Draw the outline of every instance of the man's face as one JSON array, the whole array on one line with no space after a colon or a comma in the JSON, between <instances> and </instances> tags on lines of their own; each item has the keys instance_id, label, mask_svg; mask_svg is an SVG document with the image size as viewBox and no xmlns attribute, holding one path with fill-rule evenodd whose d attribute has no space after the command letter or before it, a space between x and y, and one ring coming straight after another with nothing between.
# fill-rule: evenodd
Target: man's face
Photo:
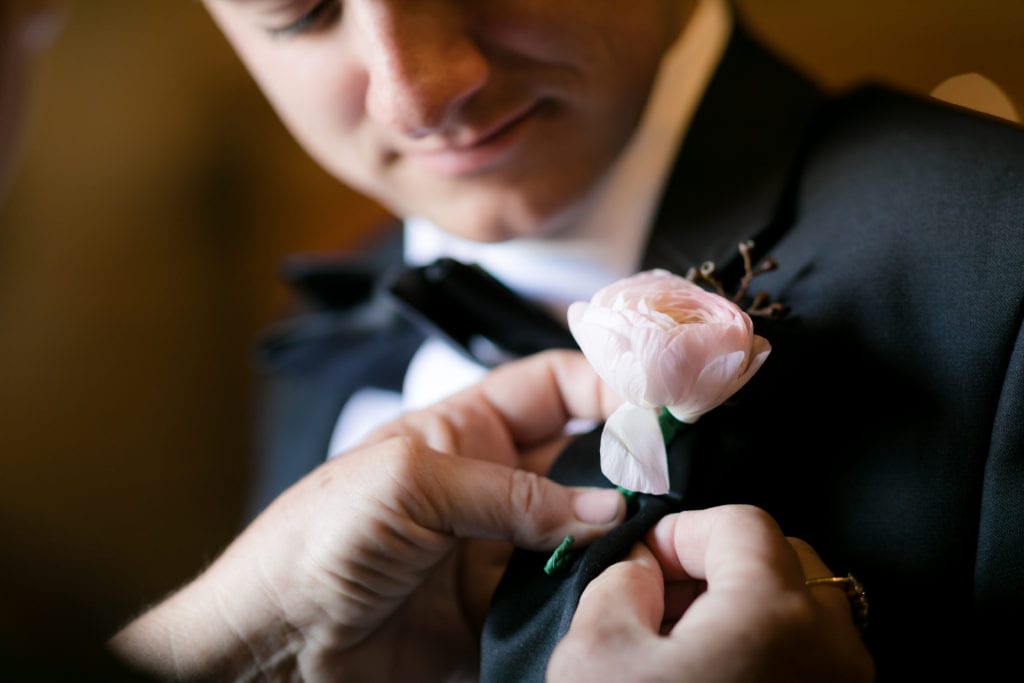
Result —
<instances>
[{"instance_id":1,"label":"man's face","mask_svg":"<svg viewBox=\"0 0 1024 683\"><path fill-rule=\"evenodd\" d=\"M293 135L326 170L403 216L419 215L458 235L483 242L554 232L567 224L627 142L638 121L661 56L679 33L690 3L679 0L383 0L204 0L209 10Z\"/></svg>"}]
</instances>

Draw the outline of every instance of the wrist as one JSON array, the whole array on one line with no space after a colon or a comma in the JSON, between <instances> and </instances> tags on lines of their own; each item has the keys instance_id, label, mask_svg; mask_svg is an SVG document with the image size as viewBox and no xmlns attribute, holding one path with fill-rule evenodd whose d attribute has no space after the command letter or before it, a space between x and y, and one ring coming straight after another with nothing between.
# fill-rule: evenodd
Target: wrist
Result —
<instances>
[{"instance_id":1,"label":"wrist","mask_svg":"<svg viewBox=\"0 0 1024 683\"><path fill-rule=\"evenodd\" d=\"M292 629L254 571L244 565L234 567L229 553L200 576L131 622L111 639L109 645L113 652L132 667L154 675L163 680L184 681L217 680L252 680L267 677L289 679L298 667L297 658L303 646L301 634Z\"/></svg>"}]
</instances>

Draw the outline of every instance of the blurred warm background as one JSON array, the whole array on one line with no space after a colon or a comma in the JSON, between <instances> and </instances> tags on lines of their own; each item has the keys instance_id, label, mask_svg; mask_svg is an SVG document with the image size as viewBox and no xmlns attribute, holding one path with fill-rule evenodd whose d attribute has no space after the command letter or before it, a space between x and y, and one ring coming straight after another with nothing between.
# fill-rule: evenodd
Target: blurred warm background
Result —
<instances>
[{"instance_id":1,"label":"blurred warm background","mask_svg":"<svg viewBox=\"0 0 1024 683\"><path fill-rule=\"evenodd\" d=\"M345 250L385 216L380 208L357 197L322 172L290 141L196 0L74 0L63 35L41 64L32 97L19 175L0 213L0 575L0 628L49 629L54 623L37 606L61 607L105 632L203 567L237 531L247 466L251 387L250 350L256 333L281 311L287 298L276 279L280 257L294 251ZM999 82L1019 112L1024 110L1024 69L1019 46L1024 4L1010 0L747 0L739 3L757 32L830 88L872 76L923 94L953 74L978 71Z\"/></svg>"}]
</instances>

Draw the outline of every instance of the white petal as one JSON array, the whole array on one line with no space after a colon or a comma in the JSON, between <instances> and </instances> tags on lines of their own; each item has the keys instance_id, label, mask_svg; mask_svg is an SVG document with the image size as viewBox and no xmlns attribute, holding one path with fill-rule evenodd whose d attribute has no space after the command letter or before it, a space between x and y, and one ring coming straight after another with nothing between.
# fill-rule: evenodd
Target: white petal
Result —
<instances>
[{"instance_id":1,"label":"white petal","mask_svg":"<svg viewBox=\"0 0 1024 683\"><path fill-rule=\"evenodd\" d=\"M730 353L723 354L709 361L702 370L691 388L691 393L678 404L667 406L669 413L682 422L693 423L704 414L716 407L732 395L737 388L735 380L747 356L742 350Z\"/></svg>"},{"instance_id":2,"label":"white petal","mask_svg":"<svg viewBox=\"0 0 1024 683\"><path fill-rule=\"evenodd\" d=\"M613 483L632 491L661 495L669 492L669 478L666 449L660 429L657 409L647 409L625 402L610 416L603 429L600 448L602 473Z\"/></svg>"}]
</instances>

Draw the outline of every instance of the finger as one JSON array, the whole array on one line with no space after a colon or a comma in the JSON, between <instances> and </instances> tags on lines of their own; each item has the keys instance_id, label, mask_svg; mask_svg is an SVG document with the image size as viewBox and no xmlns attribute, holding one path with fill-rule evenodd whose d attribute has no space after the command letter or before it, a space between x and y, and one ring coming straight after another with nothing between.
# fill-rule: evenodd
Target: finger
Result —
<instances>
[{"instance_id":1,"label":"finger","mask_svg":"<svg viewBox=\"0 0 1024 683\"><path fill-rule=\"evenodd\" d=\"M582 594L572 622L574 626L590 629L598 627L653 635L657 633L662 620L664 603L664 581L658 563L643 544L637 544L623 561L613 564L590 583Z\"/></svg>"},{"instance_id":2,"label":"finger","mask_svg":"<svg viewBox=\"0 0 1024 683\"><path fill-rule=\"evenodd\" d=\"M452 399L457 401L486 402L500 417L514 441L521 447L541 443L562 433L570 419L602 420L608 417L621 402L620 398L602 381L581 353L570 351L548 351L503 366L490 373L482 382Z\"/></svg>"},{"instance_id":3,"label":"finger","mask_svg":"<svg viewBox=\"0 0 1024 683\"><path fill-rule=\"evenodd\" d=\"M839 616L838 623L847 626L856 626L851 605L844 586L838 586L825 584L806 587L817 602L831 613ZM798 557L806 579L834 576L832 570L828 567L811 545L801 539L789 536L787 540L794 549Z\"/></svg>"},{"instance_id":4,"label":"finger","mask_svg":"<svg viewBox=\"0 0 1024 683\"><path fill-rule=\"evenodd\" d=\"M677 622L682 615L688 610L693 603L706 589L706 584L699 580L688 579L684 580L665 581L665 613L663 617L662 631L664 632Z\"/></svg>"},{"instance_id":5,"label":"finger","mask_svg":"<svg viewBox=\"0 0 1024 683\"><path fill-rule=\"evenodd\" d=\"M688 578L706 580L707 590L696 598L667 635L675 653L697 649L702 657L717 649L716 656L744 650L780 669L780 680L835 680L836 662L844 673L851 672L849 680L868 680L873 669L871 660L845 608L833 601L838 598L814 594L804 583L804 569L828 570L813 550L785 537L772 517L755 506L729 505L710 509L680 513L666 518L652 529L646 540L669 581ZM778 656L783 652L792 652L795 646L808 653L803 659Z\"/></svg>"},{"instance_id":6,"label":"finger","mask_svg":"<svg viewBox=\"0 0 1024 683\"><path fill-rule=\"evenodd\" d=\"M658 563L644 545L638 544L624 560L611 566L590 582L582 594L568 631L553 653L549 663L548 680L599 680L608 676L608 671L596 672L592 670L601 653L607 652L609 648L625 652L644 652L640 643L657 637L662 619L663 603L663 578Z\"/></svg>"},{"instance_id":7,"label":"finger","mask_svg":"<svg viewBox=\"0 0 1024 683\"><path fill-rule=\"evenodd\" d=\"M571 436L567 435L554 438L538 446L528 448L520 452L517 467L543 475L547 473L554 462L565 449L571 440Z\"/></svg>"},{"instance_id":8,"label":"finger","mask_svg":"<svg viewBox=\"0 0 1024 683\"><path fill-rule=\"evenodd\" d=\"M762 587L767 590L798 587L802 584L803 574L798 558L772 517L759 508L743 505L729 505L704 510L686 511L663 518L648 534L647 542L669 580L698 579L715 583L718 588Z\"/></svg>"},{"instance_id":9,"label":"finger","mask_svg":"<svg viewBox=\"0 0 1024 683\"><path fill-rule=\"evenodd\" d=\"M802 569L805 578L832 576L832 571L822 559L810 544L802 539L794 537L786 537L787 542L791 545L796 553Z\"/></svg>"},{"instance_id":10,"label":"finger","mask_svg":"<svg viewBox=\"0 0 1024 683\"><path fill-rule=\"evenodd\" d=\"M395 504L403 506L407 516L422 527L457 537L508 540L521 547L532 549L552 549L569 534L581 545L606 532L625 517L625 502L616 490L565 487L534 473L484 461L468 459L437 452L424 454L412 440L394 439L364 451L373 461L378 471L389 479L385 489L401 493Z\"/></svg>"},{"instance_id":11,"label":"finger","mask_svg":"<svg viewBox=\"0 0 1024 683\"><path fill-rule=\"evenodd\" d=\"M463 397L458 398L452 397L427 408L410 412L375 429L363 440L362 445L378 444L399 436L429 450L443 452L468 458L480 459L515 467L519 461L519 452L502 416L485 401Z\"/></svg>"},{"instance_id":12,"label":"finger","mask_svg":"<svg viewBox=\"0 0 1024 683\"><path fill-rule=\"evenodd\" d=\"M570 419L603 419L620 401L598 377L584 357L579 352L553 351L539 354L506 365L491 372L480 382L431 407L410 413L375 430L364 440L363 444L378 443L396 436L405 436L420 441L431 449L509 465L521 465L520 456L523 450L542 448L541 456L532 458L530 466L536 471L546 471L558 450L553 446L563 435Z\"/></svg>"},{"instance_id":13,"label":"finger","mask_svg":"<svg viewBox=\"0 0 1024 683\"><path fill-rule=\"evenodd\" d=\"M670 601L666 604L666 630L676 641L686 641L698 633L717 632L723 643L727 632L736 622L723 623L720 618L722 611L736 615L737 608L744 611L743 623L751 623L765 615L771 617L772 607L781 591L804 590L801 568L795 553L772 518L760 508L742 505L728 505L715 508L682 512L665 517L648 532L646 542L665 573Z\"/></svg>"}]
</instances>

